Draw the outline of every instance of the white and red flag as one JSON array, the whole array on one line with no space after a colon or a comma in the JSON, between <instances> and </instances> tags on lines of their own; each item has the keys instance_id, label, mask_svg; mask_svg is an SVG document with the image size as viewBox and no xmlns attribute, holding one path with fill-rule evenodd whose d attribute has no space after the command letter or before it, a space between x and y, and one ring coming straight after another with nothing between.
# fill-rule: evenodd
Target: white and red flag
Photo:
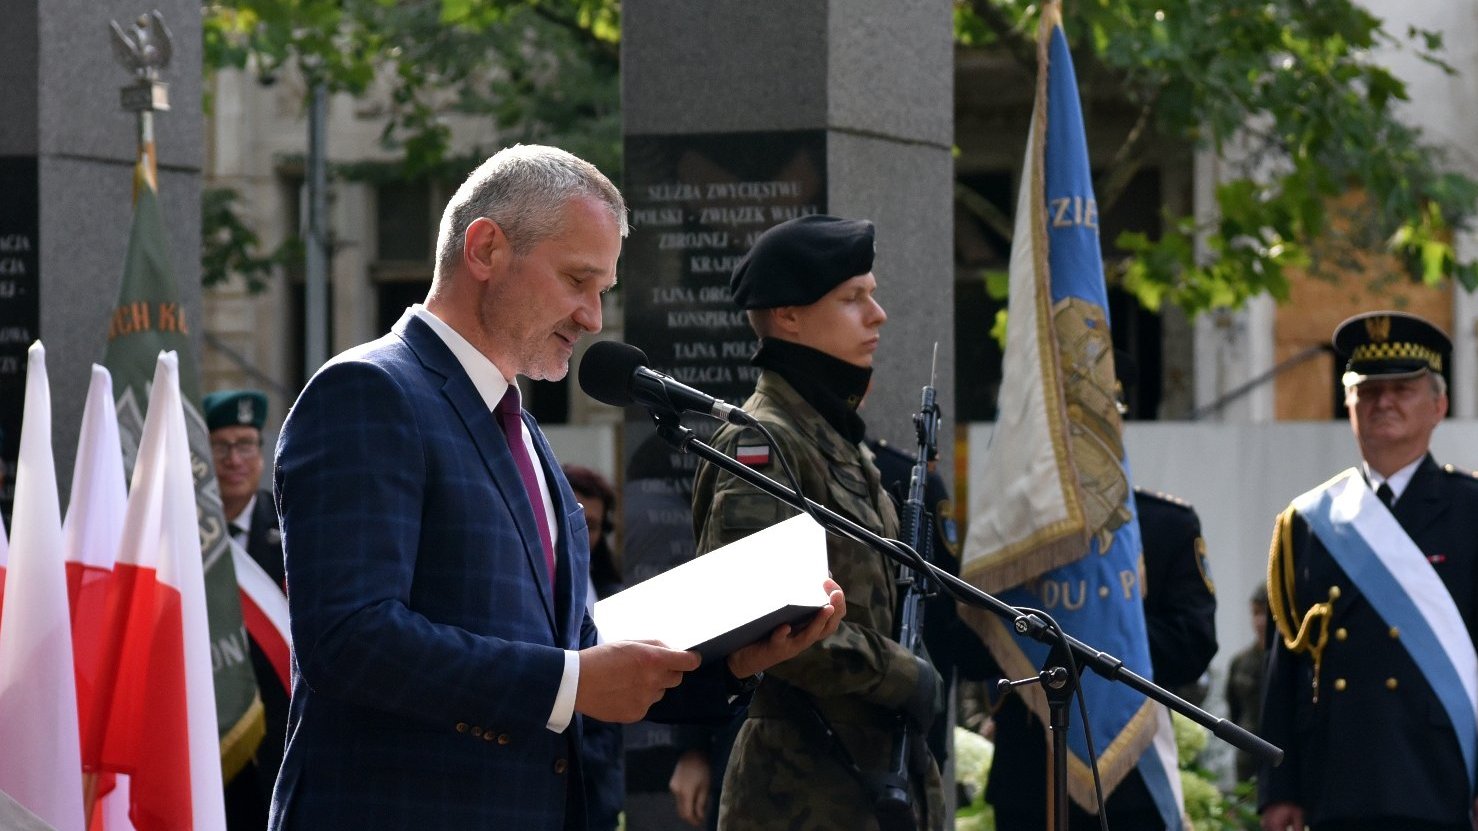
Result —
<instances>
[{"instance_id":1,"label":"white and red flag","mask_svg":"<svg viewBox=\"0 0 1478 831\"><path fill-rule=\"evenodd\" d=\"M67 511L62 530L77 682L78 711L85 716L94 710L104 633L103 628L109 583L121 540L127 501L126 483L110 372L94 363L84 410ZM127 777L109 775L98 778L87 796L95 802L90 808L90 831L133 831L127 816L128 804Z\"/></svg>"},{"instance_id":2,"label":"white and red flag","mask_svg":"<svg viewBox=\"0 0 1478 831\"><path fill-rule=\"evenodd\" d=\"M78 719L59 503L52 447L51 402L43 347L38 340L29 349L25 396L4 607L0 615L0 789L58 831L84 831L84 812Z\"/></svg>"},{"instance_id":3,"label":"white and red flag","mask_svg":"<svg viewBox=\"0 0 1478 831\"><path fill-rule=\"evenodd\" d=\"M138 831L222 831L225 827L220 754L196 504L176 352L163 352L158 359L128 499L122 539L108 593L96 700L84 726L83 753L88 770L127 774L130 779L130 818Z\"/></svg>"}]
</instances>

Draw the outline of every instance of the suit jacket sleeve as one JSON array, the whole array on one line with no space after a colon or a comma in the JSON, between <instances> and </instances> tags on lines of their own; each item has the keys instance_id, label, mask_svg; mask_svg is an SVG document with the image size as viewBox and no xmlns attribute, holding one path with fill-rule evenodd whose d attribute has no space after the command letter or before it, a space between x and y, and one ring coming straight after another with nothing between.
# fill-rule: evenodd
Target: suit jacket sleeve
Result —
<instances>
[{"instance_id":1,"label":"suit jacket sleeve","mask_svg":"<svg viewBox=\"0 0 1478 831\"><path fill-rule=\"evenodd\" d=\"M315 693L440 727L462 721L545 729L563 670L563 653L553 640L535 602L518 596L531 590L509 564L516 535L498 525L510 521L482 501L490 481L463 426L442 401L414 388L417 380L376 363L345 360L322 369L300 396L282 430L275 478L284 545L296 668ZM462 479L447 481L453 469Z\"/></svg>"}]
</instances>

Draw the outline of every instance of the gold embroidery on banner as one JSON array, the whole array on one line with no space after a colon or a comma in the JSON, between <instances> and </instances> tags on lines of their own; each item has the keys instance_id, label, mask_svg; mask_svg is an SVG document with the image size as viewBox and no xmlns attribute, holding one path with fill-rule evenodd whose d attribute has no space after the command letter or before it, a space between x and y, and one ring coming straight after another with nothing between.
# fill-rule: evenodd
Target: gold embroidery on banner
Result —
<instances>
[{"instance_id":1,"label":"gold embroidery on banner","mask_svg":"<svg viewBox=\"0 0 1478 831\"><path fill-rule=\"evenodd\" d=\"M1054 305L1054 321L1064 362L1063 378L1074 461L1082 487L1086 528L1098 541L1100 554L1108 552L1114 532L1132 518L1127 503L1129 484L1122 465L1124 454L1121 419L1115 404L1111 336L1105 311L1094 303L1070 296Z\"/></svg>"}]
</instances>

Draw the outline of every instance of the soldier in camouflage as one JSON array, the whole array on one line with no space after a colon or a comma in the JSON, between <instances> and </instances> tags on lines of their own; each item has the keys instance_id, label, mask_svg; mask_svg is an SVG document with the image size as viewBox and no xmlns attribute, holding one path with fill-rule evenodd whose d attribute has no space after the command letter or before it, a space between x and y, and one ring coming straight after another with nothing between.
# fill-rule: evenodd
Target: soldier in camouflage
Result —
<instances>
[{"instance_id":1,"label":"soldier in camouflage","mask_svg":"<svg viewBox=\"0 0 1478 831\"><path fill-rule=\"evenodd\" d=\"M790 459L806 496L885 536L897 538L899 519L863 439L865 427L856 410L867 387L885 313L873 297L873 226L869 222L810 215L767 230L734 271L730 290L761 340L752 362L763 370L744 409L772 431L777 447L755 432L726 425L713 436L712 445L771 477L784 481L779 457ZM832 575L848 593L848 612L837 632L798 656L771 669L757 688L725 775L718 824L725 831L783 828L858 830L877 829L873 808L878 781L886 771L890 747L902 719L911 719L913 737L923 736L941 704L936 670L895 642L895 569L885 557L856 542L830 534L827 551ZM696 472L694 520L699 553L710 551L796 514L794 509L706 463ZM920 829L946 828L938 770L921 740L911 751L910 786ZM830 739L817 713L837 738Z\"/></svg>"}]
</instances>

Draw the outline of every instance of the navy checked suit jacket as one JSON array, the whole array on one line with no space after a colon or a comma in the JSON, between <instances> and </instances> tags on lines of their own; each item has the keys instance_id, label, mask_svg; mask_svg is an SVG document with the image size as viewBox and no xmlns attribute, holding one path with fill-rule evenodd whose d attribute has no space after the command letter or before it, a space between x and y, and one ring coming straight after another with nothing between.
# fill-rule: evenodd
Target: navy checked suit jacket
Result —
<instances>
[{"instance_id":1,"label":"navy checked suit jacket","mask_svg":"<svg viewBox=\"0 0 1478 831\"><path fill-rule=\"evenodd\" d=\"M584 827L578 759L580 717L561 735L545 728L563 671L563 650L594 644L594 630L585 612L588 555L583 513L535 421L525 413L551 493L559 526L557 593L551 589L531 506L499 425L454 355L425 322L407 313L387 336L338 356L316 373L292 408L280 435L275 481L284 544L293 641L293 691L286 750L273 801L270 829L386 828L553 829Z\"/></svg>"}]
</instances>

